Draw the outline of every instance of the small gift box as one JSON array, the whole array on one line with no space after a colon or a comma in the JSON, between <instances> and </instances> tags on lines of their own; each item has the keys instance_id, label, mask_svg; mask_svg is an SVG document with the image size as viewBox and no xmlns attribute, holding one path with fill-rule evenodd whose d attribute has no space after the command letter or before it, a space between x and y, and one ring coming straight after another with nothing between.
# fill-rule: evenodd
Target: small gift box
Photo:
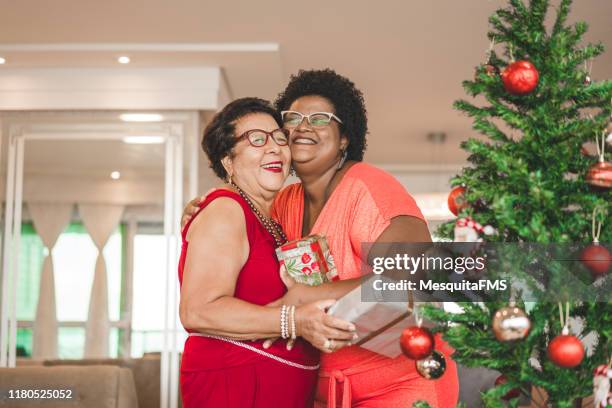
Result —
<instances>
[{"instance_id":1,"label":"small gift box","mask_svg":"<svg viewBox=\"0 0 612 408\"><path fill-rule=\"evenodd\" d=\"M323 283L338 279L337 272L334 262L325 237L317 235L312 235L307 237L289 242L277 248L276 253L280 264L285 266L288 273L296 282L313 286L319 285Z\"/></svg>"}]
</instances>

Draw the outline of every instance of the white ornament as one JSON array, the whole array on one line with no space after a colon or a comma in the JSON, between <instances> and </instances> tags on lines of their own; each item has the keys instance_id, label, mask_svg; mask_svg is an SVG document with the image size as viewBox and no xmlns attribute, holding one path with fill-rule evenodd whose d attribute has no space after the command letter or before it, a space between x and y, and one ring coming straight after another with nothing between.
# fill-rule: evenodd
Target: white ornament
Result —
<instances>
[{"instance_id":1,"label":"white ornament","mask_svg":"<svg viewBox=\"0 0 612 408\"><path fill-rule=\"evenodd\" d=\"M454 242L481 242L482 240L477 231L473 228L467 226L461 227L455 226L454 233Z\"/></svg>"},{"instance_id":2,"label":"white ornament","mask_svg":"<svg viewBox=\"0 0 612 408\"><path fill-rule=\"evenodd\" d=\"M490 225L486 225L483 229L484 234L487 235L493 235L495 231L493 227Z\"/></svg>"},{"instance_id":3,"label":"white ornament","mask_svg":"<svg viewBox=\"0 0 612 408\"><path fill-rule=\"evenodd\" d=\"M459 218L456 222L454 230L454 242L482 242L483 240L480 236L481 232L487 235L492 235L495 231L493 227L489 225L483 227L482 225L475 221L470 217L463 218Z\"/></svg>"},{"instance_id":4,"label":"white ornament","mask_svg":"<svg viewBox=\"0 0 612 408\"><path fill-rule=\"evenodd\" d=\"M593 384L594 386L594 408L604 408L608 406L612 403L612 394L610 391L611 388L610 383L612 376L612 368L603 364L595 369Z\"/></svg>"}]
</instances>

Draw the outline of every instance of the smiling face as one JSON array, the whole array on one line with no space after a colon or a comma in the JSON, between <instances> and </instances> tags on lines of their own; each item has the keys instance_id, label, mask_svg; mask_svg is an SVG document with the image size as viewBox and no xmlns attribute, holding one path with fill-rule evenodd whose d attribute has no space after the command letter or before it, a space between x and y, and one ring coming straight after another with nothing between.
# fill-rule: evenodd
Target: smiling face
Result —
<instances>
[{"instance_id":1,"label":"smiling face","mask_svg":"<svg viewBox=\"0 0 612 408\"><path fill-rule=\"evenodd\" d=\"M259 147L252 146L246 138L242 138L234 147L231 155L224 158L222 164L235 183L248 194L252 196L258 196L274 194L281 189L289 173L291 157L289 146L280 146L269 136L266 145ZM262 113L253 113L241 117L235 124L235 136L238 138L246 132L253 129L260 129L269 132L278 129L278 125L272 116Z\"/></svg>"},{"instance_id":2,"label":"smiling face","mask_svg":"<svg viewBox=\"0 0 612 408\"><path fill-rule=\"evenodd\" d=\"M294 167L299 176L305 174L312 174L316 172L323 172L337 165L342 155L341 151L345 151L349 140L340 132L340 124L335 120L324 126L311 126L306 118L296 127L285 127L291 131L290 138L291 153ZM317 112L324 112L335 113L334 107L329 100L320 96L312 95L298 98L293 102L288 110L299 112L305 115Z\"/></svg>"}]
</instances>

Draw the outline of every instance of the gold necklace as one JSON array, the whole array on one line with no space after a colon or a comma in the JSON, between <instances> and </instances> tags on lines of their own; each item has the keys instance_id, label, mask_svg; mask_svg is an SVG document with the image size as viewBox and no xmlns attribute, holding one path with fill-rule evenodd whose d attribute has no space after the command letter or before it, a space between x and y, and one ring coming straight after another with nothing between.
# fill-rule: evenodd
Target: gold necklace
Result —
<instances>
[{"instance_id":1,"label":"gold necklace","mask_svg":"<svg viewBox=\"0 0 612 408\"><path fill-rule=\"evenodd\" d=\"M264 227L273 237L275 241L277 247L282 245L288 241L281 226L272 219L261 214L255 205L241 188L236 185L233 181L229 181L231 185L238 190L239 195L245 200L251 209L255 214Z\"/></svg>"}]
</instances>

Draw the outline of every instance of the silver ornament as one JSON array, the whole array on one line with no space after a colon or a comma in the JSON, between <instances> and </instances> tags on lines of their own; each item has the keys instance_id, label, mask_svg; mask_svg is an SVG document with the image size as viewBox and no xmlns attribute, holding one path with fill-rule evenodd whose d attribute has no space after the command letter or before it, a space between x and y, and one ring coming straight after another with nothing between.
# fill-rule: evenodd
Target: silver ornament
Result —
<instances>
[{"instance_id":1,"label":"silver ornament","mask_svg":"<svg viewBox=\"0 0 612 408\"><path fill-rule=\"evenodd\" d=\"M495 337L500 341L505 342L524 339L530 331L531 323L526 313L518 307L514 306L509 306L501 309L496 312L493 318L492 327Z\"/></svg>"},{"instance_id":2,"label":"silver ornament","mask_svg":"<svg viewBox=\"0 0 612 408\"><path fill-rule=\"evenodd\" d=\"M431 355L427 357L416 362L416 367L419 374L423 377L427 379L437 379L441 377L444 373L446 368L446 363L443 354L439 352L434 350Z\"/></svg>"}]
</instances>

